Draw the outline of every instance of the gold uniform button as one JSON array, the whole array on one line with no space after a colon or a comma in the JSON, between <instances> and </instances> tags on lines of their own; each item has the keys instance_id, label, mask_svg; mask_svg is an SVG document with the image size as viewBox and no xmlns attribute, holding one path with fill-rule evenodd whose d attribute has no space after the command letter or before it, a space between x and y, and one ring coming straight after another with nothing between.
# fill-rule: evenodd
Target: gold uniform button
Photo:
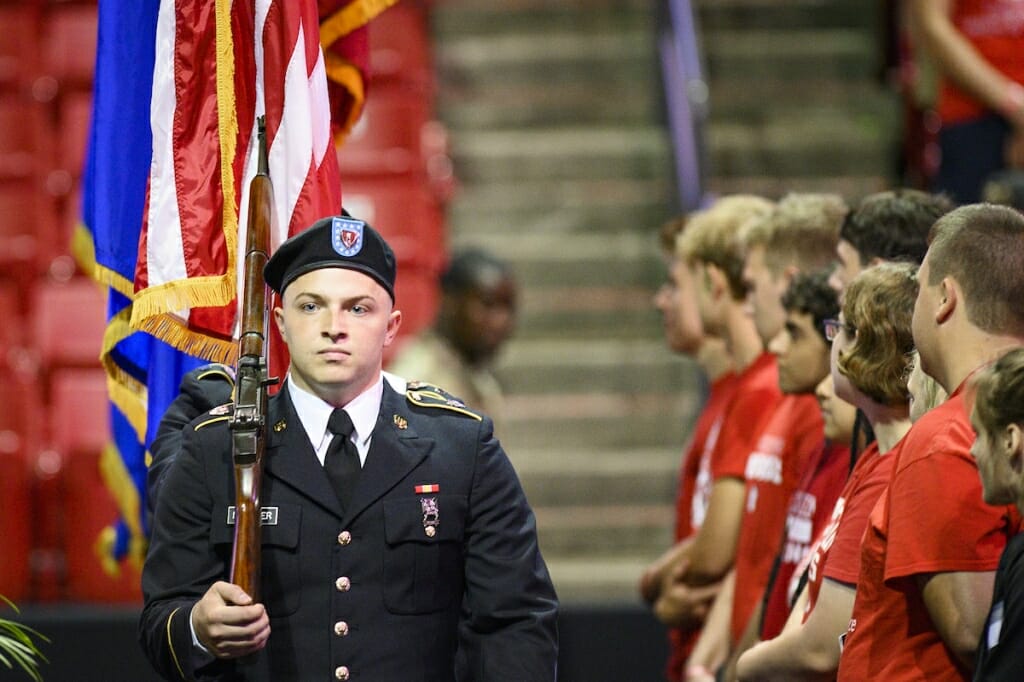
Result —
<instances>
[{"instance_id":1,"label":"gold uniform button","mask_svg":"<svg viewBox=\"0 0 1024 682\"><path fill-rule=\"evenodd\" d=\"M335 678L338 680L348 680L350 676L349 669L345 666L338 666L335 671Z\"/></svg>"},{"instance_id":2,"label":"gold uniform button","mask_svg":"<svg viewBox=\"0 0 1024 682\"><path fill-rule=\"evenodd\" d=\"M344 621L337 621L334 626L334 631L337 636L346 636L349 632L349 628L348 624Z\"/></svg>"},{"instance_id":3,"label":"gold uniform button","mask_svg":"<svg viewBox=\"0 0 1024 682\"><path fill-rule=\"evenodd\" d=\"M350 544L352 537L350 531L342 531L338 536L338 543L343 546Z\"/></svg>"},{"instance_id":4,"label":"gold uniform button","mask_svg":"<svg viewBox=\"0 0 1024 682\"><path fill-rule=\"evenodd\" d=\"M341 592L345 592L349 590L351 586L351 583L348 577L343 576L336 579L336 589Z\"/></svg>"}]
</instances>

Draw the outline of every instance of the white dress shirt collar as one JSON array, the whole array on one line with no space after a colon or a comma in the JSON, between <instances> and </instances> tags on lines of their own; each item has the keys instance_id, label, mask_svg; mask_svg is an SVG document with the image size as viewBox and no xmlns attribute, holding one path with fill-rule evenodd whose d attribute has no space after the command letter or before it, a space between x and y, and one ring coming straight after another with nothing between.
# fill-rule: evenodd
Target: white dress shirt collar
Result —
<instances>
[{"instance_id":1,"label":"white dress shirt collar","mask_svg":"<svg viewBox=\"0 0 1024 682\"><path fill-rule=\"evenodd\" d=\"M297 414L310 442L322 463L328 445L333 435L327 431L328 420L334 408L317 396L301 388L293 381L288 381L288 390ZM365 462L373 430L378 418L383 392L383 376L379 376L374 384L343 407L352 421L355 428L352 439L356 445L362 462Z\"/></svg>"}]
</instances>

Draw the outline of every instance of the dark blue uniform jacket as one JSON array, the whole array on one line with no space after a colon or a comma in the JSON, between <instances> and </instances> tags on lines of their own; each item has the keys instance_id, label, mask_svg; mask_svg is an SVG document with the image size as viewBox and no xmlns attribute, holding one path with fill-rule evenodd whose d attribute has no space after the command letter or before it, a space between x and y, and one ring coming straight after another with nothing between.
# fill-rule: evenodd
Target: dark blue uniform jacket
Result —
<instances>
[{"instance_id":1,"label":"dark blue uniform jacket","mask_svg":"<svg viewBox=\"0 0 1024 682\"><path fill-rule=\"evenodd\" d=\"M385 383L381 409L357 489L344 514L284 388L271 399L261 503L263 510L261 596L270 616L271 634L266 649L243 660L221 662L193 648L188 621L191 608L214 581L228 579L233 532L228 509L235 502L232 466L227 409L214 409L185 428L181 451L162 484L143 581L145 601L139 635L149 660L167 679L332 680L347 675L350 680L374 682L437 682L455 680L524 682L554 680L557 654L557 600L537 543L535 520L512 466L492 432L492 423L429 386L399 395Z\"/></svg>"}]
</instances>

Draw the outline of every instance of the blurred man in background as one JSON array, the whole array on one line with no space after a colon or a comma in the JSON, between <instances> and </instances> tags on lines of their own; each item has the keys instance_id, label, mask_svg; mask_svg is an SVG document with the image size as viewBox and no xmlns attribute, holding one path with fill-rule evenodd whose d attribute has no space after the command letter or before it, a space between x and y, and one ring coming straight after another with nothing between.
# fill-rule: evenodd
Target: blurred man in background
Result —
<instances>
[{"instance_id":1,"label":"blurred man in background","mask_svg":"<svg viewBox=\"0 0 1024 682\"><path fill-rule=\"evenodd\" d=\"M391 372L411 381L422 381L433 384L458 397L471 407L485 413L495 421L499 432L504 413L504 396L502 388L492 369L493 359L515 329L517 305L517 285L509 263L481 250L471 249L454 254L440 281L442 296L439 312L433 328L402 346L387 368Z\"/></svg>"}]
</instances>

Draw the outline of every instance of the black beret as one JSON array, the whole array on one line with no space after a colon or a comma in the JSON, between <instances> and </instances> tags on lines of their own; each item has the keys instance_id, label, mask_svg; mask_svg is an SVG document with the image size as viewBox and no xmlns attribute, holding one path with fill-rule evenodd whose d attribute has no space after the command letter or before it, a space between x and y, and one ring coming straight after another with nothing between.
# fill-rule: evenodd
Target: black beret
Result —
<instances>
[{"instance_id":1,"label":"black beret","mask_svg":"<svg viewBox=\"0 0 1024 682\"><path fill-rule=\"evenodd\" d=\"M378 232L362 220L345 215L324 218L282 243L265 265L263 274L266 284L281 295L290 283L300 276L314 270L326 268L340 268L356 270L370 276L385 288L393 301L396 264L394 253Z\"/></svg>"}]
</instances>

